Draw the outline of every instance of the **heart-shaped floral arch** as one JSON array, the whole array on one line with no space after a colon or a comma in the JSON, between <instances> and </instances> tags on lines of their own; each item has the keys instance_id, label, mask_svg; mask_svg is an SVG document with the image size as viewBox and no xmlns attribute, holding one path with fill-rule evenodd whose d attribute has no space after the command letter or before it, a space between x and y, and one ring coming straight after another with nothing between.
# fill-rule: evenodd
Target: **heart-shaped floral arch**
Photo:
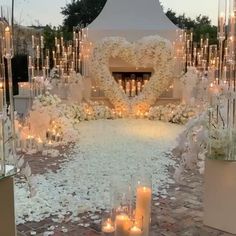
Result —
<instances>
[{"instance_id":1,"label":"heart-shaped floral arch","mask_svg":"<svg viewBox=\"0 0 236 236\"><path fill-rule=\"evenodd\" d=\"M117 37L108 37L97 43L94 48L91 60L91 70L100 87L104 90L105 95L116 108L128 112L135 112L138 110L146 111L151 105L155 104L156 100L165 90L171 83L173 79L173 62L172 47L170 42L158 36L147 36L136 42L132 43L128 42L125 38ZM109 68L109 58L117 58L117 57L137 67L151 67L154 71L148 83L144 87L143 91L137 96L130 99L119 86L111 74Z\"/></svg>"}]
</instances>

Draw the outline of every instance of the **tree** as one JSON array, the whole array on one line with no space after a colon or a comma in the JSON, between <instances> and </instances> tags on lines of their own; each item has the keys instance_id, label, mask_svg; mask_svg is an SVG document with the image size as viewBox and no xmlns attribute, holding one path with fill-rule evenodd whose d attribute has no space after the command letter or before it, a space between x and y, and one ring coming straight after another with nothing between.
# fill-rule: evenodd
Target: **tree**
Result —
<instances>
[{"instance_id":1,"label":"tree","mask_svg":"<svg viewBox=\"0 0 236 236\"><path fill-rule=\"evenodd\" d=\"M201 37L204 36L208 35L209 39L209 43L212 44L217 44L217 27L211 24L211 21L208 16L200 15L196 17L196 22L194 28L194 40L197 42L199 42Z\"/></svg>"},{"instance_id":2,"label":"tree","mask_svg":"<svg viewBox=\"0 0 236 236\"><path fill-rule=\"evenodd\" d=\"M74 26L90 24L99 14L103 8L107 0L80 0L82 1L76 0L72 0L72 2L71 3L67 3L65 7L63 8L61 13L65 16L63 24L66 30L68 31L72 31Z\"/></svg>"},{"instance_id":3,"label":"tree","mask_svg":"<svg viewBox=\"0 0 236 236\"><path fill-rule=\"evenodd\" d=\"M173 11L174 10L168 9L166 13L167 17L176 25L180 28L183 29L191 30L193 31L194 39L195 42L200 42L200 38L203 36L204 37L208 34L210 44L216 44L217 42L217 27L213 25L212 25L211 21L208 16L201 15L201 14L194 19L185 16L185 14L180 15L176 16L178 15Z\"/></svg>"}]
</instances>

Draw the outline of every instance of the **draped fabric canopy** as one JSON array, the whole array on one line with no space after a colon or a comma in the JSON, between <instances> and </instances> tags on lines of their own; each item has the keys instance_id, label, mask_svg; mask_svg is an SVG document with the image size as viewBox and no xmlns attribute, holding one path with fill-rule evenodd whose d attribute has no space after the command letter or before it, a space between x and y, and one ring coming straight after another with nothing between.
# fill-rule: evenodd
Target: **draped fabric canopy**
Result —
<instances>
[{"instance_id":1,"label":"draped fabric canopy","mask_svg":"<svg viewBox=\"0 0 236 236\"><path fill-rule=\"evenodd\" d=\"M164 13L162 8L158 0L108 0L100 14L89 26L89 39L94 42L95 42L105 37L112 36L119 36L124 37L130 41L135 41L140 38L145 36L157 34L171 41L175 39L177 27L169 20Z\"/></svg>"}]
</instances>

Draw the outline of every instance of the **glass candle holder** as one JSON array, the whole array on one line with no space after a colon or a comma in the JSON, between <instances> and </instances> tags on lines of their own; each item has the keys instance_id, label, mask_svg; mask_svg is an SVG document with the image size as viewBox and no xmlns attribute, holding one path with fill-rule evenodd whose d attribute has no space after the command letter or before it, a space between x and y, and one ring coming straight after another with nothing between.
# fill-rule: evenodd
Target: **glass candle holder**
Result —
<instances>
[{"instance_id":1,"label":"glass candle holder","mask_svg":"<svg viewBox=\"0 0 236 236\"><path fill-rule=\"evenodd\" d=\"M143 234L143 217L138 218L136 215L136 214L135 210L133 210L131 218L132 224L129 230L129 236L142 236Z\"/></svg>"},{"instance_id":2,"label":"glass candle holder","mask_svg":"<svg viewBox=\"0 0 236 236\"><path fill-rule=\"evenodd\" d=\"M112 214L113 213L111 213L103 215L102 221L102 225L101 232L102 230L102 235L107 236L114 236L115 232L115 229L114 218Z\"/></svg>"},{"instance_id":3,"label":"glass candle holder","mask_svg":"<svg viewBox=\"0 0 236 236\"><path fill-rule=\"evenodd\" d=\"M118 176L114 176L116 177L113 177L111 185L111 203L112 209L114 209L117 213L121 212L123 213L130 214L130 210L131 198L132 195L131 190L130 181L125 181Z\"/></svg>"},{"instance_id":4,"label":"glass candle holder","mask_svg":"<svg viewBox=\"0 0 236 236\"><path fill-rule=\"evenodd\" d=\"M112 204L112 208L115 214L115 236L129 236L129 230L132 226L132 222L130 217L131 209L131 192L130 181L125 181L119 176L115 176L112 181L111 194Z\"/></svg>"}]
</instances>

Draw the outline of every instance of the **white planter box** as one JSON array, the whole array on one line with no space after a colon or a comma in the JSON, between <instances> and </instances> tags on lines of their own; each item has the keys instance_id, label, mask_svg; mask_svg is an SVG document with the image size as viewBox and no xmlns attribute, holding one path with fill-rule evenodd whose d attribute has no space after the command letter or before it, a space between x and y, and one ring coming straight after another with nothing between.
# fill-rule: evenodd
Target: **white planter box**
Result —
<instances>
[{"instance_id":1,"label":"white planter box","mask_svg":"<svg viewBox=\"0 0 236 236\"><path fill-rule=\"evenodd\" d=\"M229 233L236 234L236 162L223 161L213 160L206 160L205 176L204 197L204 224L213 228L215 228Z\"/></svg>"}]
</instances>

